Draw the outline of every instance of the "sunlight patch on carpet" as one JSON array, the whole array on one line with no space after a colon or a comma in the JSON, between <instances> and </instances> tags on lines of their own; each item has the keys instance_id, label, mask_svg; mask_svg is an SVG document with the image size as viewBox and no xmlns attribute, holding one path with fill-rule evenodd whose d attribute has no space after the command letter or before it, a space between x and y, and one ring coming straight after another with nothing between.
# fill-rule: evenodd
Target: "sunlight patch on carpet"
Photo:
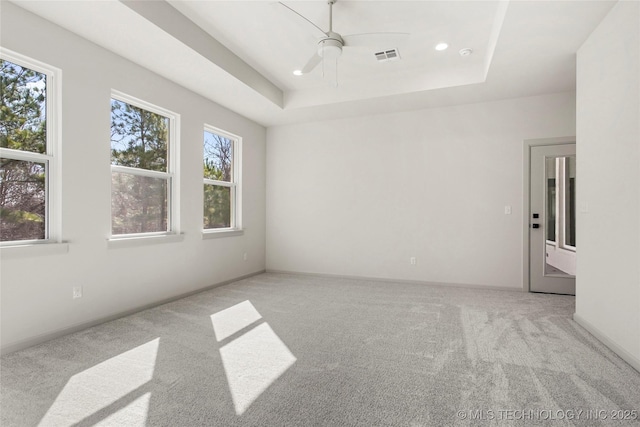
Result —
<instances>
[{"instance_id":1,"label":"sunlight patch on carpet","mask_svg":"<svg viewBox=\"0 0 640 427\"><path fill-rule=\"evenodd\" d=\"M220 353L235 410L237 415L243 414L257 398L296 362L296 358L273 330L265 321L251 329L220 348ZM230 336L252 324L262 317L248 300L211 316L214 329L218 341Z\"/></svg>"},{"instance_id":2,"label":"sunlight patch on carpet","mask_svg":"<svg viewBox=\"0 0 640 427\"><path fill-rule=\"evenodd\" d=\"M60 425L73 425L114 404L113 412L110 416L122 417L131 421L126 425L145 425L148 409L149 397L145 394L126 404L127 400L134 391L150 381L153 377L160 338L158 338L104 361L71 377L50 408L40 422L39 426ZM119 401L123 402L121 407L115 403Z\"/></svg>"},{"instance_id":3,"label":"sunlight patch on carpet","mask_svg":"<svg viewBox=\"0 0 640 427\"><path fill-rule=\"evenodd\" d=\"M95 427L109 427L116 426L139 427L146 427L151 393L147 392L123 408L115 412L96 424Z\"/></svg>"},{"instance_id":4,"label":"sunlight patch on carpet","mask_svg":"<svg viewBox=\"0 0 640 427\"><path fill-rule=\"evenodd\" d=\"M219 342L227 338L261 319L262 317L251 303L247 300L231 307L211 315L211 319L213 326L217 341Z\"/></svg>"}]
</instances>

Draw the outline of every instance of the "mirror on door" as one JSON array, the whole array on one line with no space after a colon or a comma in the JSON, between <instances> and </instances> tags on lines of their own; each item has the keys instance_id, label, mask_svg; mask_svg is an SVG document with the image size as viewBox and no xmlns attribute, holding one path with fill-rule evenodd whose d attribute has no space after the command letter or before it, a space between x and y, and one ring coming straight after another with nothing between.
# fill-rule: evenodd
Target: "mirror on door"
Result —
<instances>
[{"instance_id":1,"label":"mirror on door","mask_svg":"<svg viewBox=\"0 0 640 427\"><path fill-rule=\"evenodd\" d=\"M560 276L575 277L576 263L576 229L575 225L576 211L576 159L574 155L564 157L546 157L545 162L545 174L546 178L545 195L546 244L545 249L545 276Z\"/></svg>"}]
</instances>

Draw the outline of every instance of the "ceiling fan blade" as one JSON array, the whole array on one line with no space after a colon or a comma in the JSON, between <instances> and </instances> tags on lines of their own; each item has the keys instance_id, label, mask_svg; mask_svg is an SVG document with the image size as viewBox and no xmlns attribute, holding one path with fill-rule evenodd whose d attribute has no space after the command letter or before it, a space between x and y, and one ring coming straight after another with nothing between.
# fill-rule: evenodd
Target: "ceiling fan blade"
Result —
<instances>
[{"instance_id":1,"label":"ceiling fan blade","mask_svg":"<svg viewBox=\"0 0 640 427\"><path fill-rule=\"evenodd\" d=\"M302 74L306 74L310 72L321 62L322 58L323 57L319 56L316 52L309 60L306 65L302 68L301 72Z\"/></svg>"},{"instance_id":2,"label":"ceiling fan blade","mask_svg":"<svg viewBox=\"0 0 640 427\"><path fill-rule=\"evenodd\" d=\"M320 27L310 20L292 8L288 6L282 2L278 2L280 5L292 12L309 23L314 27L320 32L322 36L326 36L326 33Z\"/></svg>"},{"instance_id":3,"label":"ceiling fan blade","mask_svg":"<svg viewBox=\"0 0 640 427\"><path fill-rule=\"evenodd\" d=\"M410 33L394 32L377 32L375 33L369 33L355 34L342 36L345 47L378 47L380 48L391 47L396 44L405 41L410 35Z\"/></svg>"}]
</instances>

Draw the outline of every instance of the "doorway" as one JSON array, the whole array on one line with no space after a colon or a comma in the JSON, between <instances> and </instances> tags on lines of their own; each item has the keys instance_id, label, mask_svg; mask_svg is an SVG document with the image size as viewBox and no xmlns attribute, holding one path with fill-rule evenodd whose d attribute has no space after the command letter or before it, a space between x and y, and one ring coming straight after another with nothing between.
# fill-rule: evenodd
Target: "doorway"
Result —
<instances>
[{"instance_id":1,"label":"doorway","mask_svg":"<svg viewBox=\"0 0 640 427\"><path fill-rule=\"evenodd\" d=\"M527 273L526 281L530 292L537 292L575 295L575 281L577 252L576 241L576 159L575 138L565 141L549 140L539 144L531 143L524 148L528 155L528 170L527 203L525 224L526 230L525 242L527 255L525 262Z\"/></svg>"}]
</instances>

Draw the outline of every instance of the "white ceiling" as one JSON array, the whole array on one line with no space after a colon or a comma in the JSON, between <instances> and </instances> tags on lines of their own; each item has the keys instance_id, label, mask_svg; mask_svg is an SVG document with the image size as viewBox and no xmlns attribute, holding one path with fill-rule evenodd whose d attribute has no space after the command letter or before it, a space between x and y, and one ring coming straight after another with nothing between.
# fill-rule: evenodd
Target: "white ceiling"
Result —
<instances>
[{"instance_id":1,"label":"white ceiling","mask_svg":"<svg viewBox=\"0 0 640 427\"><path fill-rule=\"evenodd\" d=\"M382 43L370 48L345 48L338 62L338 87L342 90L365 85L370 89L359 96L369 96L381 86L391 87L400 81L430 74L435 77L456 75L471 69L482 69L499 3L495 1L479 2L370 2L338 1L334 7L333 30L344 35L377 32L404 32L412 34L399 45ZM292 71L303 66L316 50L318 39L322 34L319 30L276 2L212 2L171 0L171 4L186 16L228 47L249 64L287 92L319 89L323 90L335 84L335 73L323 82L321 65L308 76L292 78ZM328 31L329 9L325 0L301 2L284 2L325 30ZM398 47L402 58L399 62L377 63L374 52ZM452 48L444 52L438 52L433 48L438 42L446 40ZM464 58L457 54L458 49L473 46L475 54ZM334 62L326 64L325 74L329 73L335 66ZM419 86L426 84L427 78L415 83Z\"/></svg>"},{"instance_id":2,"label":"white ceiling","mask_svg":"<svg viewBox=\"0 0 640 427\"><path fill-rule=\"evenodd\" d=\"M31 11L264 125L272 125L467 103L575 90L575 52L616 1L537 0L531 1L339 1L334 5L333 30L343 35L374 32L406 32L411 34L401 43L365 48L345 48L337 62L322 63L311 73L297 78L291 71L301 68L315 51L321 31L275 1L59 1L14 1L20 6ZM312 1L284 1L288 5L323 29L328 30L329 8L325 0ZM396 47L401 54L401 61L378 63L372 53ZM440 42L447 42L450 48L439 53L433 47ZM463 57L457 53L461 48L472 48L474 53Z\"/></svg>"}]
</instances>

